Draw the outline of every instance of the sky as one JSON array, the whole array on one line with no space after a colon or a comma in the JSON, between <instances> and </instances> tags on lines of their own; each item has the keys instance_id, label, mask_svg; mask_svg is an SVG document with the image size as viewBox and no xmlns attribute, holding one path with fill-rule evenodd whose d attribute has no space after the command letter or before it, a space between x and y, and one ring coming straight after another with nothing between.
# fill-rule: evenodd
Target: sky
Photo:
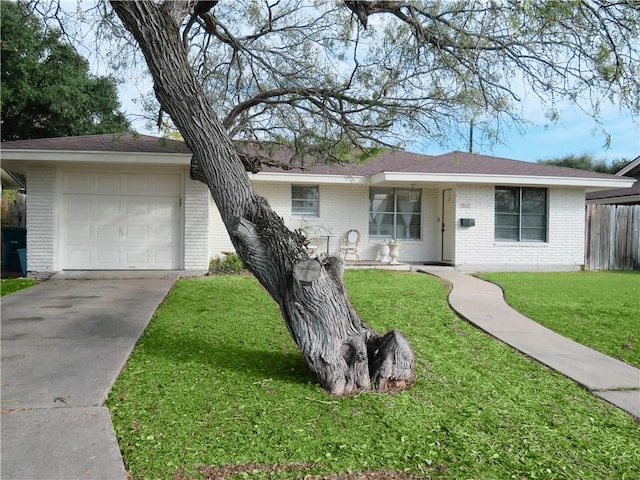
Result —
<instances>
[{"instance_id":1,"label":"sky","mask_svg":"<svg viewBox=\"0 0 640 480\"><path fill-rule=\"evenodd\" d=\"M603 110L603 126L599 127L592 118L574 106L567 104L560 109L561 118L556 124L550 124L545 118L541 107L533 103L525 109L527 121L533 123L523 132L513 129L505 131L501 144L492 147L484 145L474 147L475 152L527 161L536 161L542 159L551 159L570 155L591 154L597 159L605 159L609 162L623 158L632 159L640 155L640 124L637 119L633 119L630 113L621 113L617 106L609 106ZM468 143L455 145L453 149L468 150ZM606 146L608 136L600 129L604 128L611 137L610 146Z\"/></svg>"}]
</instances>

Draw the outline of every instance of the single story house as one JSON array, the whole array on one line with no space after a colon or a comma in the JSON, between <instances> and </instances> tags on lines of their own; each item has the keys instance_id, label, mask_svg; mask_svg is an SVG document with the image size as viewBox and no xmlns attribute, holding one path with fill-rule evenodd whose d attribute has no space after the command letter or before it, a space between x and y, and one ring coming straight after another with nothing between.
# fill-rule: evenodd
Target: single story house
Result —
<instances>
[{"instance_id":1,"label":"single story house","mask_svg":"<svg viewBox=\"0 0 640 480\"><path fill-rule=\"evenodd\" d=\"M388 150L360 165L326 166L286 171L271 169L250 176L257 192L265 197L291 228L308 228L325 234L318 248L336 255L340 238L353 228L360 232L359 254L362 261L377 261L381 244L396 238L401 243L399 261L450 264L461 270L556 270L579 269L584 262L585 238L585 193L633 185L632 178L460 152L434 156ZM130 134L71 137L6 142L1 145L2 167L26 175L28 188L27 211L27 270L41 273L65 270L155 269L206 270L210 259L233 248L206 185L189 179L190 151L182 141Z\"/></svg>"}]
</instances>

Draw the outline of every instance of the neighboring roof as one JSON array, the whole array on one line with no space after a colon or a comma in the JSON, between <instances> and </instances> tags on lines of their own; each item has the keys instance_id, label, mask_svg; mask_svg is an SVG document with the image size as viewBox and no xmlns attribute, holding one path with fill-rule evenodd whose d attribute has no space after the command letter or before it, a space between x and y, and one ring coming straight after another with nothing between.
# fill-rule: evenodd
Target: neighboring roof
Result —
<instances>
[{"instance_id":1,"label":"neighboring roof","mask_svg":"<svg viewBox=\"0 0 640 480\"><path fill-rule=\"evenodd\" d=\"M163 138L152 136L126 133L128 134L106 134L51 138L12 141L0 143L0 150L35 150L58 151L111 152L150 153L181 153L190 154L191 152L183 141Z\"/></svg>"},{"instance_id":2,"label":"neighboring roof","mask_svg":"<svg viewBox=\"0 0 640 480\"><path fill-rule=\"evenodd\" d=\"M2 188L13 189L19 189L23 190L26 188L26 184L24 176L8 171L4 169L0 169L1 177Z\"/></svg>"},{"instance_id":3,"label":"neighboring roof","mask_svg":"<svg viewBox=\"0 0 640 480\"><path fill-rule=\"evenodd\" d=\"M274 181L314 181L321 177L327 182L336 182L339 176L342 180L337 183L359 181L363 183L379 184L387 182L413 182L510 183L584 186L591 189L612 188L630 185L618 176L539 163L534 163L457 151L435 156L388 149L364 162L353 164L340 164L307 166L286 171L275 167L266 167L252 178ZM151 164L155 163L188 165L191 152L184 142L145 135L125 134L106 134L85 136L13 141L0 144L3 160L13 167L29 161L47 162L140 163ZM255 144L246 144L247 151L256 148ZM283 155L275 153L274 160L278 157Z\"/></svg>"},{"instance_id":4,"label":"neighboring roof","mask_svg":"<svg viewBox=\"0 0 640 480\"><path fill-rule=\"evenodd\" d=\"M587 203L626 204L631 204L640 203L640 155L615 174L617 176L621 176L635 178L636 182L629 188L620 188L603 191L587 193L586 197Z\"/></svg>"},{"instance_id":5,"label":"neighboring roof","mask_svg":"<svg viewBox=\"0 0 640 480\"><path fill-rule=\"evenodd\" d=\"M640 175L640 155L632 161L624 167L617 172L616 171L616 175L621 176L631 176L635 177Z\"/></svg>"}]
</instances>

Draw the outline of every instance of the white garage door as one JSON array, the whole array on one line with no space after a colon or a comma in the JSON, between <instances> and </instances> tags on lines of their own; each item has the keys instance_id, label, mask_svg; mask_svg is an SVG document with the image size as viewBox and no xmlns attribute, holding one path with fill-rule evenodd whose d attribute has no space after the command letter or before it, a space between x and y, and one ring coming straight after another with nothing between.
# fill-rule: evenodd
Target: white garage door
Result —
<instances>
[{"instance_id":1,"label":"white garage door","mask_svg":"<svg viewBox=\"0 0 640 480\"><path fill-rule=\"evenodd\" d=\"M62 265L65 269L181 269L181 178L180 174L97 173L65 172L63 176L63 231Z\"/></svg>"}]
</instances>

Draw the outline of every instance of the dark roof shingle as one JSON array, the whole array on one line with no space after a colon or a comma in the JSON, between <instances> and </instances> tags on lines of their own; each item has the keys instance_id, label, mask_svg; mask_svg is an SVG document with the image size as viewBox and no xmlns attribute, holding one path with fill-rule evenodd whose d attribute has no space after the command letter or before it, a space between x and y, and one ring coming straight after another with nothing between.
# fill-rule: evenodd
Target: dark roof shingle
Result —
<instances>
[{"instance_id":1,"label":"dark roof shingle","mask_svg":"<svg viewBox=\"0 0 640 480\"><path fill-rule=\"evenodd\" d=\"M291 173L366 176L370 176L383 172L395 172L437 174L508 175L581 178L610 178L615 176L591 171L561 167L539 163L533 163L472 153L456 151L434 156L389 149L362 163L306 166L304 169L294 168L286 172ZM72 151L84 151L144 153L170 153L191 154L190 150L183 141L168 139L145 135L123 134L105 134L81 136L13 141L0 144L2 149ZM283 172L283 170L275 167L264 167L263 172Z\"/></svg>"},{"instance_id":2,"label":"dark roof shingle","mask_svg":"<svg viewBox=\"0 0 640 480\"><path fill-rule=\"evenodd\" d=\"M169 139L152 136L126 133L127 134L106 134L51 138L12 141L0 143L0 149L32 150L77 151L116 152L141 153L178 153L191 154L190 150L183 141Z\"/></svg>"}]
</instances>

